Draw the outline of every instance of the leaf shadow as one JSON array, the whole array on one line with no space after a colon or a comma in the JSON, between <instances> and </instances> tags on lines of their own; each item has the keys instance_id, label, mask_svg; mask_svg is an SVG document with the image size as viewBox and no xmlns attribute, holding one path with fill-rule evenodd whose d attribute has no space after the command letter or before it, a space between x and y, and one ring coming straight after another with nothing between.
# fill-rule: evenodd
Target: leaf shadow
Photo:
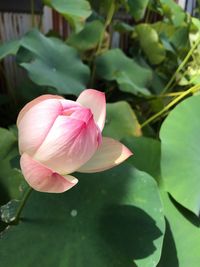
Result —
<instances>
[{"instance_id":1,"label":"leaf shadow","mask_svg":"<svg viewBox=\"0 0 200 267\"><path fill-rule=\"evenodd\" d=\"M171 201L173 204L182 215L195 226L198 227L200 227L200 214L199 216L198 218L193 212L192 212L183 206L174 199L172 195L169 194L169 197Z\"/></svg>"},{"instance_id":2,"label":"leaf shadow","mask_svg":"<svg viewBox=\"0 0 200 267\"><path fill-rule=\"evenodd\" d=\"M106 243L110 245L113 249L126 257L131 260L140 259L144 258L152 254L156 249L156 248L153 242L163 234L157 226L156 227L156 222L143 210L135 206L127 205L112 205L103 210L100 222L100 231L101 235Z\"/></svg>"},{"instance_id":3,"label":"leaf shadow","mask_svg":"<svg viewBox=\"0 0 200 267\"><path fill-rule=\"evenodd\" d=\"M175 267L179 267L179 262L178 260L176 247L174 239L170 226L169 222L166 217L165 219L166 223L166 229L163 243L163 247L160 261L158 265L158 267L166 267L170 266Z\"/></svg>"}]
</instances>

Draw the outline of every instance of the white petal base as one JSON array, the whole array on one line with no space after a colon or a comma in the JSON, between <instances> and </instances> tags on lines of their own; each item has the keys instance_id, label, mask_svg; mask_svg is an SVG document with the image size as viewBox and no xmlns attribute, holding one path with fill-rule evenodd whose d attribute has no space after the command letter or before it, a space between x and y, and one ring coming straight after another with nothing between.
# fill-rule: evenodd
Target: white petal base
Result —
<instances>
[{"instance_id":1,"label":"white petal base","mask_svg":"<svg viewBox=\"0 0 200 267\"><path fill-rule=\"evenodd\" d=\"M79 172L90 173L103 171L107 169L109 169L115 166L116 166L124 161L133 154L128 148L119 142L111 138L105 137L103 137L101 146L98 149L95 154L87 163L82 166L77 171Z\"/></svg>"}]
</instances>

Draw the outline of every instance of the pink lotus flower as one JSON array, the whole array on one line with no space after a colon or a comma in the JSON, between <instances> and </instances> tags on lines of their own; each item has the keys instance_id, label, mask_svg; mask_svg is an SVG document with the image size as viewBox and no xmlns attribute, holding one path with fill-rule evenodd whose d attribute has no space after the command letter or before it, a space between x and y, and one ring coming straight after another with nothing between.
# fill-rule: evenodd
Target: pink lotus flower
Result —
<instances>
[{"instance_id":1,"label":"pink lotus flower","mask_svg":"<svg viewBox=\"0 0 200 267\"><path fill-rule=\"evenodd\" d=\"M106 105L104 93L89 88L81 93L76 102L68 100L56 95L44 95L37 98L26 105L18 115L17 124L19 131L19 148L21 156L20 162L23 175L30 186L36 190L43 192L63 192L74 186L79 181L69 174L75 171L89 173L102 171L113 167L119 164L132 155L131 151L118 141L106 137L102 137L101 132L104 127L106 112Z\"/></svg>"}]
</instances>

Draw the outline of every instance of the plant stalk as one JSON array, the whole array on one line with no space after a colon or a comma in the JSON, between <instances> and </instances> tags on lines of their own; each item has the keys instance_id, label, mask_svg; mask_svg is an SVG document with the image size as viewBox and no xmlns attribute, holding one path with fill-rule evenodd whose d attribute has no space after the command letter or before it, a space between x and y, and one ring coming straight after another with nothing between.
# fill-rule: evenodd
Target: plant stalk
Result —
<instances>
[{"instance_id":1,"label":"plant stalk","mask_svg":"<svg viewBox=\"0 0 200 267\"><path fill-rule=\"evenodd\" d=\"M96 65L94 63L95 58L99 53L101 49L105 33L107 28L110 24L112 20L115 10L115 0L113 0L108 11L108 12L105 22L103 30L100 36L99 42L95 53L94 56L93 63L93 67L91 76L91 80L90 84L92 88L93 87L96 71Z\"/></svg>"},{"instance_id":2,"label":"plant stalk","mask_svg":"<svg viewBox=\"0 0 200 267\"><path fill-rule=\"evenodd\" d=\"M196 49L200 42L200 37L199 37L191 48L186 56L175 72L163 90L162 93L163 95L167 90L168 92L168 90L174 81L177 75L183 68L186 64L193 53L195 49Z\"/></svg>"},{"instance_id":3,"label":"plant stalk","mask_svg":"<svg viewBox=\"0 0 200 267\"><path fill-rule=\"evenodd\" d=\"M31 187L28 187L28 188L24 194L22 200L21 199L20 204L16 212L16 216L14 222L18 222L22 211L30 195L33 190Z\"/></svg>"},{"instance_id":4,"label":"plant stalk","mask_svg":"<svg viewBox=\"0 0 200 267\"><path fill-rule=\"evenodd\" d=\"M186 91L185 91L182 93L177 97L173 100L166 106L161 110L157 113L155 114L144 122L144 123L141 124L141 128L142 128L148 124L153 121L167 111L173 106L178 103L181 99L188 95L188 94L198 92L196 91L200 90L200 85L196 85L192 87Z\"/></svg>"},{"instance_id":5,"label":"plant stalk","mask_svg":"<svg viewBox=\"0 0 200 267\"><path fill-rule=\"evenodd\" d=\"M30 1L31 9L31 22L33 29L35 26L35 7L34 0L32 0Z\"/></svg>"}]
</instances>

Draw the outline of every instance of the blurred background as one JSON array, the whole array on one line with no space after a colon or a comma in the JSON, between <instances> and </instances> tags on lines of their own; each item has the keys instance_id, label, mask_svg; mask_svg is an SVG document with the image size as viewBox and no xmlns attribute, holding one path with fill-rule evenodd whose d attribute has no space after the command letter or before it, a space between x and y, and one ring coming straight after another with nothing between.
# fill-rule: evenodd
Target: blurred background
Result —
<instances>
[{"instance_id":1,"label":"blurred background","mask_svg":"<svg viewBox=\"0 0 200 267\"><path fill-rule=\"evenodd\" d=\"M26 34L31 28L36 28L48 36L55 36L65 41L74 30L69 17L65 16L56 6L49 5L48 1L36 0L25 0L18 2L12 0L0 1L0 43L3 44L13 40L18 40ZM5 46L0 49L1 54L0 73L0 107L1 115L0 125L6 127L15 122L16 116L19 110L26 102L43 93L57 93L56 88L50 84L44 88L44 84L38 83L27 77L27 73L19 63L21 53L13 53L18 47L17 43L6 46L9 51L5 52ZM119 2L119 6L116 10L113 20L113 25L107 28L107 35L104 41L108 43L104 44L111 48L120 48L126 54L137 58L141 51L141 47L138 46L138 41L134 34L134 26L138 24L147 22L153 25L157 22L168 19L171 20L169 17L170 9L167 5L171 5L171 1L154 1L144 1L142 13L138 17L132 13L131 7L127 7ZM105 17L109 4L103 1L101 6L97 1L90 1L93 12L87 19L88 22L98 19L102 22ZM176 2L182 9L192 16L199 17L199 1L195 0L180 0ZM172 21L175 29L179 32L175 38L185 38L186 44L188 41L186 36L188 33L185 26L182 22L182 29L178 28L180 26ZM96 79L96 84L93 84L93 87L103 86L108 86ZM85 59L83 53L81 57L83 61L87 63ZM13 112L6 112L7 106ZM159 31L160 38L164 34ZM175 66L171 66L172 73ZM71 44L73 46L77 49L77 45ZM86 83L85 85L87 88L90 84ZM88 31L89 36L92 33ZM70 94L74 95L72 90Z\"/></svg>"}]
</instances>

